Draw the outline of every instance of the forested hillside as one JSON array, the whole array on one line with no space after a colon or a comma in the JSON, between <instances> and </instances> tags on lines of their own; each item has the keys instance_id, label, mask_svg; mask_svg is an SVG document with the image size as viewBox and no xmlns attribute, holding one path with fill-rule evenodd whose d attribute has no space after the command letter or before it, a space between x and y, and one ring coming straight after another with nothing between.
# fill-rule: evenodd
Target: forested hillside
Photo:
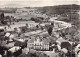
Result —
<instances>
[{"instance_id":1,"label":"forested hillside","mask_svg":"<svg viewBox=\"0 0 80 57\"><path fill-rule=\"evenodd\" d=\"M78 5L73 4L71 5L63 5L53 6L49 6L38 8L39 11L41 11L41 13L44 13L48 15L57 14L61 14L69 12L71 12L71 10L80 10L80 6Z\"/></svg>"}]
</instances>

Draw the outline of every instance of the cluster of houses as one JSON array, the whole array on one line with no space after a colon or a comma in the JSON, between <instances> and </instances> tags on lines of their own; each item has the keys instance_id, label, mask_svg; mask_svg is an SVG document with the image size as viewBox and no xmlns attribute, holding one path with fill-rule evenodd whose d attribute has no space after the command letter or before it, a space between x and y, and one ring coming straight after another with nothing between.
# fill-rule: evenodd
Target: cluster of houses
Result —
<instances>
[{"instance_id":1,"label":"cluster of houses","mask_svg":"<svg viewBox=\"0 0 80 57\"><path fill-rule=\"evenodd\" d=\"M59 30L60 30L71 27L73 26L69 23L67 23L62 21L54 20L55 19L51 20L53 19L49 20L49 22L45 23L46 22L42 23L37 23L33 21L23 21L25 22L21 21L16 23L15 21L15 24L11 25L9 26L11 27L5 26L1 26L4 28L0 28L0 32L1 30L0 34L4 34L4 35L0 35L3 36L5 35L5 37L2 38L6 38L7 41L3 40L2 42L1 40L2 46L9 47L9 50L7 50L13 52L13 53L17 51L23 47L30 49L28 50L32 49L42 51L49 51L50 49L50 42L45 38L47 37L43 38L43 36L41 37L38 36L38 37L33 36L31 37L32 34L37 35L35 34L42 33L47 29L43 30L40 30L42 29L38 27L46 27L47 25L51 25L52 22L53 24L54 29ZM36 29L32 31L31 30L28 32L26 32L22 33L20 27L27 28L25 31L29 29L34 29L35 27L40 29L36 30L38 29ZM58 39L56 42L59 44L61 44L61 40L63 43L63 39L61 38L62 39ZM16 32L12 34L8 31L14 31ZM17 34L20 35L18 34L22 35L22 37L20 36L16 36ZM27 33L28 35L28 37L24 37L26 36ZM53 46L51 46L53 50L54 43ZM5 31L6 33L5 34L3 32ZM72 37L68 37L66 38L70 38ZM59 33L54 34L56 35ZM29 36L29 40L28 38ZM23 35L24 34L26 35Z\"/></svg>"}]
</instances>

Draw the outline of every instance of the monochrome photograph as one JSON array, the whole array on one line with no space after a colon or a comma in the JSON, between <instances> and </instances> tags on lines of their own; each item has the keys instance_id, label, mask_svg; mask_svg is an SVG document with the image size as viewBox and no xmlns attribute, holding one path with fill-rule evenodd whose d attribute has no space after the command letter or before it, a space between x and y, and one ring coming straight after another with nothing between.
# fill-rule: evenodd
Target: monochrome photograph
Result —
<instances>
[{"instance_id":1,"label":"monochrome photograph","mask_svg":"<svg viewBox=\"0 0 80 57\"><path fill-rule=\"evenodd\" d=\"M41 1L36 0L38 1L31 0L33 1L27 1L21 0L23 1L0 1L0 57L80 57L80 5L79 1L52 1L54 0L47 1L39 0Z\"/></svg>"}]
</instances>

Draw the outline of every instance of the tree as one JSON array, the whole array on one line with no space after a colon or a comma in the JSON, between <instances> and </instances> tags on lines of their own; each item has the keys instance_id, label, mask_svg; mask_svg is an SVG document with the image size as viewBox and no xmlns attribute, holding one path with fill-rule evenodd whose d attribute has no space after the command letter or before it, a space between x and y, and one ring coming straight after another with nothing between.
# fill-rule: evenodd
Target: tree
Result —
<instances>
[{"instance_id":1,"label":"tree","mask_svg":"<svg viewBox=\"0 0 80 57\"><path fill-rule=\"evenodd\" d=\"M1 23L4 24L5 24L4 19L4 13L1 13L1 17L0 15L1 19Z\"/></svg>"},{"instance_id":2,"label":"tree","mask_svg":"<svg viewBox=\"0 0 80 57\"><path fill-rule=\"evenodd\" d=\"M53 28L50 26L47 31L48 31L48 34L51 35L52 33Z\"/></svg>"},{"instance_id":3,"label":"tree","mask_svg":"<svg viewBox=\"0 0 80 57\"><path fill-rule=\"evenodd\" d=\"M32 17L31 20L34 21L35 21L35 18Z\"/></svg>"},{"instance_id":4,"label":"tree","mask_svg":"<svg viewBox=\"0 0 80 57\"><path fill-rule=\"evenodd\" d=\"M1 15L1 19L5 18L4 17L4 13L2 11Z\"/></svg>"}]
</instances>

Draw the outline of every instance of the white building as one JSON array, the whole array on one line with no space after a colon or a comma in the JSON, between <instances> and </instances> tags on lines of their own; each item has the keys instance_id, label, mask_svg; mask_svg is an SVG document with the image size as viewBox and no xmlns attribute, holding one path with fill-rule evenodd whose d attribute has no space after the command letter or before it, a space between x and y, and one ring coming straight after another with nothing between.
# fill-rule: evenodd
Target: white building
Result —
<instances>
[{"instance_id":1,"label":"white building","mask_svg":"<svg viewBox=\"0 0 80 57\"><path fill-rule=\"evenodd\" d=\"M32 49L39 50L49 50L49 43L46 39L42 39L39 38L35 39L30 39L27 44L27 47Z\"/></svg>"},{"instance_id":2,"label":"white building","mask_svg":"<svg viewBox=\"0 0 80 57\"><path fill-rule=\"evenodd\" d=\"M33 22L35 21L30 21L26 22L27 27L30 28L36 27L36 26L40 24L38 23Z\"/></svg>"}]
</instances>

